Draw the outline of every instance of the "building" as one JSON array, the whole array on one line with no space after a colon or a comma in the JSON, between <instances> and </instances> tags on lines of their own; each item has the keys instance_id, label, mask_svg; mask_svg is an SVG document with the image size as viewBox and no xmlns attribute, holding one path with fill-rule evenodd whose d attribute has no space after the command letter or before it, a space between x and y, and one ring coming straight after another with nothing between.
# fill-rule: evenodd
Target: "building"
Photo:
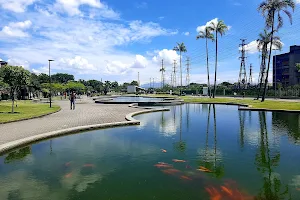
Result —
<instances>
[{"instance_id":1,"label":"building","mask_svg":"<svg viewBox=\"0 0 300 200\"><path fill-rule=\"evenodd\" d=\"M296 63L300 63L300 46L294 45L295 46L290 46L290 51L291 52L274 56L273 57L273 85L275 88L275 82L277 83L281 83L283 87L291 86L295 85L300 84L300 73L296 67Z\"/></svg>"},{"instance_id":2,"label":"building","mask_svg":"<svg viewBox=\"0 0 300 200\"><path fill-rule=\"evenodd\" d=\"M4 66L8 64L6 61L4 61L0 60L0 66Z\"/></svg>"}]
</instances>

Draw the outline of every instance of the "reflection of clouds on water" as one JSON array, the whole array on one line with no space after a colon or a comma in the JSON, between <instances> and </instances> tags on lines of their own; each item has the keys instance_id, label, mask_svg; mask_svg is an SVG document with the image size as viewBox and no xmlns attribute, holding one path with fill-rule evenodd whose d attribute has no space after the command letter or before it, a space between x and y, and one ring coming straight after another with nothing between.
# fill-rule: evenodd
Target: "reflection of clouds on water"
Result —
<instances>
[{"instance_id":1,"label":"reflection of clouds on water","mask_svg":"<svg viewBox=\"0 0 300 200\"><path fill-rule=\"evenodd\" d=\"M296 175L293 179L292 178L291 185L299 188L300 186L300 175Z\"/></svg>"},{"instance_id":2,"label":"reflection of clouds on water","mask_svg":"<svg viewBox=\"0 0 300 200\"><path fill-rule=\"evenodd\" d=\"M97 181L101 180L102 176L100 174L84 175L80 174L80 171L78 170L76 171L72 171L71 176L72 177L66 178L62 177L61 181L60 181L63 188L66 189L71 190L75 185L75 190L79 192L82 192L86 190L89 184L91 184Z\"/></svg>"},{"instance_id":3,"label":"reflection of clouds on water","mask_svg":"<svg viewBox=\"0 0 300 200\"><path fill-rule=\"evenodd\" d=\"M262 138L261 139L261 134L260 130L245 130L244 137L245 138L245 142L252 146L256 147L259 146ZM280 146L280 136L272 134L271 130L268 134L268 142L269 148L279 148ZM266 143L266 138L264 135L264 140Z\"/></svg>"},{"instance_id":4,"label":"reflection of clouds on water","mask_svg":"<svg viewBox=\"0 0 300 200\"><path fill-rule=\"evenodd\" d=\"M138 130L142 130L143 129L147 126L153 126L154 128L158 128L158 133L163 135L164 136L169 137L175 135L177 135L176 134L180 119L179 119L177 115L174 120L173 116L174 112L172 109L175 109L171 107L171 112L162 112L146 114L140 117L141 125L137 127Z\"/></svg>"},{"instance_id":5,"label":"reflection of clouds on water","mask_svg":"<svg viewBox=\"0 0 300 200\"><path fill-rule=\"evenodd\" d=\"M280 180L281 179L281 175L279 173L275 172L271 172L270 179L272 184L275 184L274 180L275 181L276 180ZM269 178L269 174L267 173L265 173L264 177L267 178Z\"/></svg>"},{"instance_id":6,"label":"reflection of clouds on water","mask_svg":"<svg viewBox=\"0 0 300 200\"><path fill-rule=\"evenodd\" d=\"M0 188L0 199L2 200L9 199L9 195L10 196L14 195L20 197L17 199L64 199L66 194L61 191L62 192L57 192L51 191L47 185L41 181L37 180L30 176L27 172L23 171L15 171L11 173L6 175L5 177L1 177L0 182L1 187Z\"/></svg>"},{"instance_id":7,"label":"reflection of clouds on water","mask_svg":"<svg viewBox=\"0 0 300 200\"><path fill-rule=\"evenodd\" d=\"M218 148L215 153L215 149L209 148L211 149L198 149L198 154L203 161L208 162L215 162L215 160L218 161L222 161L222 153Z\"/></svg>"}]
</instances>

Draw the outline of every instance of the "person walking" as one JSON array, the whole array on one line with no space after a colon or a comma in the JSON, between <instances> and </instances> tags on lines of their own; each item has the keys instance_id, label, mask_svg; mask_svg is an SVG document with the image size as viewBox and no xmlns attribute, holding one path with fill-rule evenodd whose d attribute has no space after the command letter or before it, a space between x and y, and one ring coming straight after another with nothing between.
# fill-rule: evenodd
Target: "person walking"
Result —
<instances>
[{"instance_id":1,"label":"person walking","mask_svg":"<svg viewBox=\"0 0 300 200\"><path fill-rule=\"evenodd\" d=\"M75 102L76 96L74 92L71 92L70 95L69 99L70 101L70 108L72 111L72 107L74 111L75 109Z\"/></svg>"}]
</instances>

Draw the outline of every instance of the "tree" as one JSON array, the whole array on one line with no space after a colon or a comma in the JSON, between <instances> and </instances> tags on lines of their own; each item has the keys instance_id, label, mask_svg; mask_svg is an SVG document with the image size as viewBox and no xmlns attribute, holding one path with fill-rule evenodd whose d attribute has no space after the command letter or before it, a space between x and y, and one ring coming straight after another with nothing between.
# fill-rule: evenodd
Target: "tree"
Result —
<instances>
[{"instance_id":1,"label":"tree","mask_svg":"<svg viewBox=\"0 0 300 200\"><path fill-rule=\"evenodd\" d=\"M225 35L225 34L228 29L228 28L224 22L223 20L218 21L216 22L211 22L210 26L209 27L209 31L211 31L215 32L216 51L215 69L214 82L214 87L213 98L215 98L216 92L216 85L217 73L218 55L218 33L221 36Z\"/></svg>"},{"instance_id":2,"label":"tree","mask_svg":"<svg viewBox=\"0 0 300 200\"><path fill-rule=\"evenodd\" d=\"M180 85L181 87L180 92L180 96L182 92L182 52L185 52L183 53L187 52L187 50L185 45L182 41L182 43L177 43L177 47L176 45L173 50L180 53L180 67L181 81L180 79L181 83Z\"/></svg>"},{"instance_id":3,"label":"tree","mask_svg":"<svg viewBox=\"0 0 300 200\"><path fill-rule=\"evenodd\" d=\"M74 76L66 73L58 73L50 76L52 77L51 78L53 82L62 83L66 83L70 81L74 81Z\"/></svg>"},{"instance_id":4,"label":"tree","mask_svg":"<svg viewBox=\"0 0 300 200\"><path fill-rule=\"evenodd\" d=\"M75 91L77 93L83 92L85 90L85 86L81 83L75 81L72 81L68 82L65 86L65 88L69 90L70 91Z\"/></svg>"},{"instance_id":5,"label":"tree","mask_svg":"<svg viewBox=\"0 0 300 200\"><path fill-rule=\"evenodd\" d=\"M31 93L33 93L37 91L41 90L41 85L39 81L39 76L34 73L31 73L30 76L28 88L29 88L30 97L31 99Z\"/></svg>"},{"instance_id":6,"label":"tree","mask_svg":"<svg viewBox=\"0 0 300 200\"><path fill-rule=\"evenodd\" d=\"M14 66L6 65L7 66L2 66L0 69L0 77L2 78L3 82L7 84L8 85L10 89L10 93L12 100L12 113L14 113L14 95L16 90L21 87L24 86L28 85L30 76L30 72L22 67L18 66Z\"/></svg>"},{"instance_id":7,"label":"tree","mask_svg":"<svg viewBox=\"0 0 300 200\"><path fill-rule=\"evenodd\" d=\"M208 46L208 40L210 40L214 41L214 35L213 35L208 27L207 28L206 26L204 31L200 31L196 38L197 40L200 39L205 39L206 41L206 53L207 69L207 78L208 76L207 82L208 84L207 85L209 90L210 96L211 99L211 91L210 82L209 67L209 63Z\"/></svg>"},{"instance_id":8,"label":"tree","mask_svg":"<svg viewBox=\"0 0 300 200\"><path fill-rule=\"evenodd\" d=\"M42 73L38 75L39 82L42 84L43 83L49 83L49 76L46 74Z\"/></svg>"},{"instance_id":9,"label":"tree","mask_svg":"<svg viewBox=\"0 0 300 200\"><path fill-rule=\"evenodd\" d=\"M285 9L290 8L292 8L293 12L294 10L296 5L294 1L295 0L268 0L264 1L259 5L258 10L264 17L266 21L265 20L267 29L271 28L271 37L269 53L268 60L268 67L267 67L265 83L264 88L264 92L262 98L262 103L265 99L266 93L267 91L268 77L270 66L272 53L273 39L274 32L279 30L283 25L283 19L281 15L281 12L283 12L289 17L291 25L292 23L292 17L291 13L287 10ZM278 24L277 23L277 28L275 31L275 14L277 14L277 18Z\"/></svg>"},{"instance_id":10,"label":"tree","mask_svg":"<svg viewBox=\"0 0 300 200\"><path fill-rule=\"evenodd\" d=\"M138 82L134 80L129 84L132 85L138 86Z\"/></svg>"},{"instance_id":11,"label":"tree","mask_svg":"<svg viewBox=\"0 0 300 200\"><path fill-rule=\"evenodd\" d=\"M296 66L297 71L300 72L300 63L296 63L295 68Z\"/></svg>"},{"instance_id":12,"label":"tree","mask_svg":"<svg viewBox=\"0 0 300 200\"><path fill-rule=\"evenodd\" d=\"M266 60L268 56L268 45L272 44L271 43L272 34L270 33L265 29L264 32L259 34L259 38L257 40L257 44L258 44L257 48L262 52L261 59L262 57L261 64L261 72L260 80L259 84L258 93L257 99L259 99L262 85L263 83L264 73L265 75ZM277 49L281 50L282 46L282 44L280 40L280 37L276 36L273 36L273 40L274 40L272 45Z\"/></svg>"}]
</instances>

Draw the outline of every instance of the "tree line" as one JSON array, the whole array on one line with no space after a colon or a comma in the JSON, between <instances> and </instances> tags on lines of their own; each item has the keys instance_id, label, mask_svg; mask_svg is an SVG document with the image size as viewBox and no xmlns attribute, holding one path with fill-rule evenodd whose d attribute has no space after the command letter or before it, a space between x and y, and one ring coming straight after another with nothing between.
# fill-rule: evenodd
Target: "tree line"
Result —
<instances>
[{"instance_id":1,"label":"tree line","mask_svg":"<svg viewBox=\"0 0 300 200\"><path fill-rule=\"evenodd\" d=\"M121 92L126 90L128 85L138 85L138 81L133 81L130 83L126 83L120 84L116 81L113 82L109 81L102 82L97 80L87 80L80 79L76 81L73 75L65 73L58 73L51 75L51 85L50 83L50 79L48 75L43 73L39 74L36 74L29 71L20 66L15 66L7 65L0 68L0 100L13 99L11 100L20 99L33 98L40 97L40 93L45 98L49 97L50 91L53 96L60 94L61 95L73 91L79 94L87 93L92 94L106 94L110 91Z\"/></svg>"}]
</instances>

